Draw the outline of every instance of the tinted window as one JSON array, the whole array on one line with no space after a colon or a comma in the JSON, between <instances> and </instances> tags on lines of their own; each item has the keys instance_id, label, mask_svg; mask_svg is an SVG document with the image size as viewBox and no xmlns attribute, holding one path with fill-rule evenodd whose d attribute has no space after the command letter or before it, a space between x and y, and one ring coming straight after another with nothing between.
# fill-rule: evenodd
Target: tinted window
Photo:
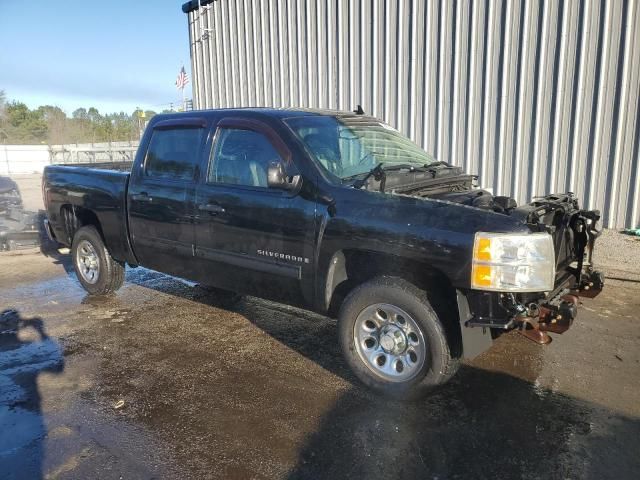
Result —
<instances>
[{"instance_id":1,"label":"tinted window","mask_svg":"<svg viewBox=\"0 0 640 480\"><path fill-rule=\"evenodd\" d=\"M265 135L255 131L236 129L222 129L218 135L208 176L208 181L238 185L267 187L267 170L270 163L280 161L280 156Z\"/></svg>"},{"instance_id":2,"label":"tinted window","mask_svg":"<svg viewBox=\"0 0 640 480\"><path fill-rule=\"evenodd\" d=\"M201 143L206 129L198 128L175 128L154 130L147 153L145 166L148 176L176 179L193 179L195 167L198 162Z\"/></svg>"}]
</instances>

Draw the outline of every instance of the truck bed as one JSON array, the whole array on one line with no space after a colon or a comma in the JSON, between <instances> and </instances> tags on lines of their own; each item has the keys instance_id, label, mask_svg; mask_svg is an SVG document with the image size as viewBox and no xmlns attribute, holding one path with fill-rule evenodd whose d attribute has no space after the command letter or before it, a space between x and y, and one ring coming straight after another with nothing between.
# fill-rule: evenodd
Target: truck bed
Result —
<instances>
[{"instance_id":1,"label":"truck bed","mask_svg":"<svg viewBox=\"0 0 640 480\"><path fill-rule=\"evenodd\" d=\"M74 167L79 167L92 169L109 170L117 171L122 172L130 172L132 167L133 163L132 161L119 161L115 162L92 162L80 163L58 164L53 166Z\"/></svg>"},{"instance_id":2,"label":"truck bed","mask_svg":"<svg viewBox=\"0 0 640 480\"><path fill-rule=\"evenodd\" d=\"M114 258L121 261L133 261L133 254L129 244L126 210L126 195L130 172L121 170L126 164L130 168L131 164L124 162L114 162L85 165L53 165L45 168L43 176L43 195L52 232L57 242L70 246L72 239L68 232L76 230L70 224L79 212L83 215L95 215L99 220L106 245Z\"/></svg>"}]
</instances>

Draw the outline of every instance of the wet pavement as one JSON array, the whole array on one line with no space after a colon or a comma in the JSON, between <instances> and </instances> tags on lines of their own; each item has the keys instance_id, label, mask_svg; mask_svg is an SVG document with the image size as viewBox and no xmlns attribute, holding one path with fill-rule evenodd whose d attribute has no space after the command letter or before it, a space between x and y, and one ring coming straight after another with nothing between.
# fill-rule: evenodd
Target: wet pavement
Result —
<instances>
[{"instance_id":1,"label":"wet pavement","mask_svg":"<svg viewBox=\"0 0 640 480\"><path fill-rule=\"evenodd\" d=\"M490 351L464 366L452 382L426 399L408 404L383 399L359 386L340 357L333 320L279 304L248 297L226 311L195 285L143 269L128 269L126 285L115 295L104 299L88 298L73 276L67 256L30 254L0 256L0 478L313 478L638 478L640 467L640 335L637 312L640 306L640 282L610 281L605 292L594 300L585 299L575 326L543 348L514 333L501 337Z\"/></svg>"}]
</instances>

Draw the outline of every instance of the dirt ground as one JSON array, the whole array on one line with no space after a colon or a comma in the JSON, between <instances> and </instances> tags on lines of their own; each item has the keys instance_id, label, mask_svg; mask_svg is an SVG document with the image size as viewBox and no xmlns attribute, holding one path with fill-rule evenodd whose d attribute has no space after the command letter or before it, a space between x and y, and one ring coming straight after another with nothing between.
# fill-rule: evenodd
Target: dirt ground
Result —
<instances>
[{"instance_id":1,"label":"dirt ground","mask_svg":"<svg viewBox=\"0 0 640 480\"><path fill-rule=\"evenodd\" d=\"M451 383L424 400L409 404L386 400L360 387L340 357L334 320L248 296L228 310L215 305L205 291L189 283L140 268L128 270L125 286L110 298L89 298L74 277L68 255L27 251L0 255L0 479L64 478L231 478L328 478L637 478L640 470L640 339L639 327L640 283L623 272L634 272L633 264L611 263L618 270L599 297L583 301L576 324L564 335L555 335L552 344L542 347L512 332L499 338L488 352L465 365ZM618 242L630 241L626 256L636 255L637 241L608 234ZM601 254L606 265L606 247Z\"/></svg>"}]
</instances>

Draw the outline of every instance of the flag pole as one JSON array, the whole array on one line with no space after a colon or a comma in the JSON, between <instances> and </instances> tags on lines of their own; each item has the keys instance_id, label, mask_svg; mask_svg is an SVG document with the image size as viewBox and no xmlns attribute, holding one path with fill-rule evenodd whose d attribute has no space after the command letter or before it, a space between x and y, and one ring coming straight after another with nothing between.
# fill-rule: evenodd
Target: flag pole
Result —
<instances>
[{"instance_id":1,"label":"flag pole","mask_svg":"<svg viewBox=\"0 0 640 480\"><path fill-rule=\"evenodd\" d=\"M177 78L176 82L176 86L181 90L182 96L182 111L186 111L187 107L187 103L186 99L185 90L184 90L186 85L189 81L185 70L183 65L180 71Z\"/></svg>"}]
</instances>

